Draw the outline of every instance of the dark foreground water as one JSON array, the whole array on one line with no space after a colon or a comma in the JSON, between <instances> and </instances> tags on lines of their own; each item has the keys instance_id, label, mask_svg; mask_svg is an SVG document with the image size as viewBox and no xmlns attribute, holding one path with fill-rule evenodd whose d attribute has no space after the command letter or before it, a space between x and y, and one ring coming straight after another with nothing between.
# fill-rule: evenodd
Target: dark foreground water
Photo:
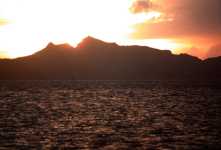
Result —
<instances>
[{"instance_id":1,"label":"dark foreground water","mask_svg":"<svg viewBox=\"0 0 221 150\"><path fill-rule=\"evenodd\" d=\"M9 149L9 150L18 149L50 149L99 149L103 150L126 149L215 149L221 149L221 85L216 83L204 84L206 83L195 83L187 84L183 82L116 82L112 81L100 82L78 81L80 82L67 81L63 82L59 81L19 81L15 82L5 81L0 81L0 150Z\"/></svg>"}]
</instances>

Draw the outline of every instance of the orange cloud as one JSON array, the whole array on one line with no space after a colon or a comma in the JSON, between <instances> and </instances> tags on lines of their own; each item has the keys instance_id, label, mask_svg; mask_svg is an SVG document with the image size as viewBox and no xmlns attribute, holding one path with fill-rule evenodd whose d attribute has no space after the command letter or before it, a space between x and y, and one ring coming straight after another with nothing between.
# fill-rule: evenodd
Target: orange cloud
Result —
<instances>
[{"instance_id":1,"label":"orange cloud","mask_svg":"<svg viewBox=\"0 0 221 150\"><path fill-rule=\"evenodd\" d=\"M221 27L220 29L221 23L221 16L220 18L221 10L221 0L206 0L202 2L202 0L184 0L186 1L180 0L157 0L153 1L147 0L136 0L132 6L135 11L131 12L136 13L148 12L149 10L161 12L162 15L158 18L154 20L145 20L141 23L134 25L134 31L131 35L132 38L139 39L166 38L164 39L180 39L178 40L188 39L189 42L193 39L197 41L198 38L199 42L202 38L206 41L211 41L207 43L203 43L203 46L205 46L204 51L207 51L209 46L210 47L221 40ZM197 50L191 47L202 47L202 45L195 45L201 42L193 43L187 43L187 45L193 44L189 48L191 52L195 55L202 55L201 48Z\"/></svg>"},{"instance_id":2,"label":"orange cloud","mask_svg":"<svg viewBox=\"0 0 221 150\"><path fill-rule=\"evenodd\" d=\"M202 0L184 0L186 1L180 0L158 0L157 5L160 7L155 8L151 6L155 5L153 3L147 0L141 0L143 1L137 0L132 6L136 13L142 12L151 9L156 9L156 11L161 11L163 15L157 19L161 21L145 21L142 23L135 26L136 31L134 34L135 37L140 38L160 38L165 37L169 38L174 37L199 36L221 36L221 27L220 29L221 21L221 16L220 18L221 10L221 0L214 0L206 1L202 2Z\"/></svg>"},{"instance_id":3,"label":"orange cloud","mask_svg":"<svg viewBox=\"0 0 221 150\"><path fill-rule=\"evenodd\" d=\"M134 2L130 8L130 10L132 13L136 13L147 12L153 7L152 4L153 3L149 0L138 0Z\"/></svg>"},{"instance_id":4,"label":"orange cloud","mask_svg":"<svg viewBox=\"0 0 221 150\"><path fill-rule=\"evenodd\" d=\"M221 43L216 45L215 45L211 47L208 51L206 55L206 57L216 57L221 56Z\"/></svg>"}]
</instances>

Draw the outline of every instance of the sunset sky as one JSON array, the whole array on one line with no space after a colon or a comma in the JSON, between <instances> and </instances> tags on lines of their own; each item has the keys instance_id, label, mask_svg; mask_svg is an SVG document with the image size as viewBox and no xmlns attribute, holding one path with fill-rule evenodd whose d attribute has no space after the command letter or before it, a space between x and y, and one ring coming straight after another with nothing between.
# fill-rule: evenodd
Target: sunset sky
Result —
<instances>
[{"instance_id":1,"label":"sunset sky","mask_svg":"<svg viewBox=\"0 0 221 150\"><path fill-rule=\"evenodd\" d=\"M0 0L0 58L7 57L13 58L31 54L45 47L49 42L60 43L69 43L74 46L85 37L88 35L110 42L116 42L121 45L145 45L161 49L169 49L176 53L187 53L202 58L212 57L221 55L221 0Z\"/></svg>"}]
</instances>

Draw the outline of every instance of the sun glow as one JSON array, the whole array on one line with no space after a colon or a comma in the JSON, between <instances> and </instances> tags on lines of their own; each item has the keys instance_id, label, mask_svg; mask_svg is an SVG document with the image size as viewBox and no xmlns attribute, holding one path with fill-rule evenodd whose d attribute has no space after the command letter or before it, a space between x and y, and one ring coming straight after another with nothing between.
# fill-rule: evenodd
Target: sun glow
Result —
<instances>
[{"instance_id":1,"label":"sun glow","mask_svg":"<svg viewBox=\"0 0 221 150\"><path fill-rule=\"evenodd\" d=\"M174 53L178 52L175 50L183 49L186 45L184 43L171 39L147 39L145 40L129 40L125 43L129 43L126 45L135 45L148 46L154 48L156 48L162 50L170 50ZM126 42L124 41L119 44L123 44Z\"/></svg>"},{"instance_id":2,"label":"sun glow","mask_svg":"<svg viewBox=\"0 0 221 150\"><path fill-rule=\"evenodd\" d=\"M182 47L183 47L183 45L176 42L172 40L166 39L150 39L146 42L150 47L157 48L163 50L173 50L173 51Z\"/></svg>"},{"instance_id":3,"label":"sun glow","mask_svg":"<svg viewBox=\"0 0 221 150\"><path fill-rule=\"evenodd\" d=\"M31 54L44 47L49 42L53 42L57 44L67 42L74 46L77 45L80 40L88 35L90 35L105 41L114 42L118 41L123 44L127 44L129 35L133 30L132 26L137 23L159 17L161 14L158 12L150 12L137 15L131 14L129 9L131 5L132 1L124 0L57 0L0 0L0 18L6 18L8 22L0 26L0 48L6 52L5 56L12 58ZM150 41L146 43L153 47L158 46L164 49L174 47L173 43L169 42L158 41Z\"/></svg>"}]
</instances>

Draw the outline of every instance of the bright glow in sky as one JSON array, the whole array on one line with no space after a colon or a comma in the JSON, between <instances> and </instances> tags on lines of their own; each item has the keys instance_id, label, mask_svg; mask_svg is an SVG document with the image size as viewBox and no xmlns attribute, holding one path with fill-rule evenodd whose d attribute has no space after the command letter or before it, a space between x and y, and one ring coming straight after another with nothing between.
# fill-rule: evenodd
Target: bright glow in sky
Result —
<instances>
[{"instance_id":1,"label":"bright glow in sky","mask_svg":"<svg viewBox=\"0 0 221 150\"><path fill-rule=\"evenodd\" d=\"M74 46L83 38L89 35L104 40L104 41L117 42L128 45L131 40L128 35L133 31L133 25L148 20L159 17L161 14L158 12L151 12L139 14L132 14L129 9L133 1L127 0L0 0L0 56L3 57L17 57L31 54L43 48L48 42L61 43L65 43L67 42ZM155 40L151 39L152 40L140 41L141 45L148 45L163 49L173 49L178 46L171 41L160 39ZM8 23L1 23L3 21ZM139 44L138 40L137 44Z\"/></svg>"},{"instance_id":2,"label":"bright glow in sky","mask_svg":"<svg viewBox=\"0 0 221 150\"><path fill-rule=\"evenodd\" d=\"M75 46L85 37L89 35L107 42L116 42L122 45L143 45L150 46L155 48L172 50L175 53L186 53L203 58L217 56L221 56L221 46L220 42L221 28L220 29L221 20L220 16L221 10L221 0L206 0L202 2L202 0L171 0L156 0L0 0L0 58L5 57L9 57L13 58L22 56L29 55L43 48L50 42L58 44L63 43L68 43Z\"/></svg>"}]
</instances>

